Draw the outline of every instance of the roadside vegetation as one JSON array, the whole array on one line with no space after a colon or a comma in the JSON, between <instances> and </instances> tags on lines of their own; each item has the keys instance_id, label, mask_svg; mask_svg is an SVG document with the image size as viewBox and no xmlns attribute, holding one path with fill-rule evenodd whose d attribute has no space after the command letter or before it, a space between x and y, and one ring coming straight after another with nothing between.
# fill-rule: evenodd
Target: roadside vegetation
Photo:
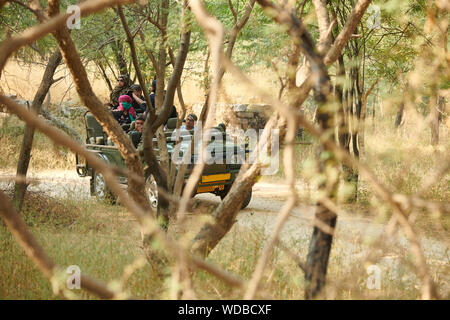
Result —
<instances>
[{"instance_id":1,"label":"roadside vegetation","mask_svg":"<svg viewBox=\"0 0 450 320\"><path fill-rule=\"evenodd\" d=\"M450 299L450 120L449 7L447 1L314 0L310 1L244 0L215 1L185 0L90 0L76 4L84 16L77 27L70 26L66 9L73 0L25 1L0 1L0 299L116 298L177 299ZM197 164L186 181L184 167L171 165L163 128L175 104L178 112L177 129L192 111L204 126L247 127L251 120L267 132L280 132L279 171L272 176L261 176L269 157L241 167L239 176L222 195L222 203L212 202L206 195L190 200L204 171L203 164ZM70 181L58 178L58 172L75 172L75 151L92 167L97 195L111 191L120 201L114 206L89 197L88 178ZM85 146L86 135L82 114L88 110L100 125L88 143L101 145L123 159L127 169L113 167ZM83 290L70 291L65 284L67 266L76 265L96 283L84 277ZM233 104L261 104L264 121L248 110L235 111ZM120 103L131 100L146 112L146 119L138 119ZM375 289L366 282L372 266L382 274L382 286ZM139 121L140 149L128 137L133 120ZM156 209L149 197L148 181L157 186L160 197ZM51 172L41 191L36 174ZM250 207L240 210L253 188L255 195ZM127 190L117 182L118 172L127 178ZM272 186L271 195L260 190L264 184ZM215 182L224 183L222 171Z\"/></svg>"}]
</instances>

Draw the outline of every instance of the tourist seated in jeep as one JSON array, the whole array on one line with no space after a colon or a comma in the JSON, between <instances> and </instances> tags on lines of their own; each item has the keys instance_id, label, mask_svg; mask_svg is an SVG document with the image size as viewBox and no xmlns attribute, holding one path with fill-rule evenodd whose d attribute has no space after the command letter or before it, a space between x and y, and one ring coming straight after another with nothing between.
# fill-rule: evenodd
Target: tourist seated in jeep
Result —
<instances>
[{"instance_id":1,"label":"tourist seated in jeep","mask_svg":"<svg viewBox=\"0 0 450 320\"><path fill-rule=\"evenodd\" d=\"M156 88L157 84L156 78L155 77L153 81L152 80L152 85L150 89L150 91L149 98L152 105L151 106L155 112L156 108L155 103L155 101ZM178 116L178 113L176 107L173 105L171 108L171 110L169 116L165 122L164 123L165 127L167 125L168 119L175 118L179 117ZM149 112L148 107L145 112L145 117L147 117ZM166 90L164 90L163 95L163 101L164 101L166 93Z\"/></svg>"},{"instance_id":2,"label":"tourist seated in jeep","mask_svg":"<svg viewBox=\"0 0 450 320\"><path fill-rule=\"evenodd\" d=\"M131 95L132 101L132 105L136 113L137 114L141 114L145 113L147 109L147 105L146 104L145 99L142 94L142 89L140 85L138 84L133 84L131 87L132 91Z\"/></svg>"},{"instance_id":3,"label":"tourist seated in jeep","mask_svg":"<svg viewBox=\"0 0 450 320\"><path fill-rule=\"evenodd\" d=\"M131 93L130 85L130 81L128 76L124 74L125 75L120 75L118 78L118 82L117 84L111 92L110 95L110 100L108 104L112 110L116 109L119 105L119 101L118 100L121 95L127 95Z\"/></svg>"},{"instance_id":4,"label":"tourist seated in jeep","mask_svg":"<svg viewBox=\"0 0 450 320\"><path fill-rule=\"evenodd\" d=\"M136 149L138 146L141 141L145 118L141 115L137 117L128 134L133 143Z\"/></svg>"},{"instance_id":5,"label":"tourist seated in jeep","mask_svg":"<svg viewBox=\"0 0 450 320\"><path fill-rule=\"evenodd\" d=\"M116 119L125 131L128 132L130 125L136 118L136 113L132 105L132 99L127 95L121 95L119 98L119 105L117 109L113 110L113 115L114 115Z\"/></svg>"},{"instance_id":6,"label":"tourist seated in jeep","mask_svg":"<svg viewBox=\"0 0 450 320\"><path fill-rule=\"evenodd\" d=\"M191 113L186 117L185 124L180 127L180 130L194 130L195 128L195 124L197 120L197 116L195 114Z\"/></svg>"}]
</instances>

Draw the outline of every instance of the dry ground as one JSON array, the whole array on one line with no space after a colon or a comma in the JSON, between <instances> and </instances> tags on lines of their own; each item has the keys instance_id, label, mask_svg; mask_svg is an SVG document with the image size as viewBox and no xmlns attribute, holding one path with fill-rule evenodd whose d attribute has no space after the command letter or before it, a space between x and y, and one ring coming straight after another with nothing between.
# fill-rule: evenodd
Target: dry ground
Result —
<instances>
[{"instance_id":1,"label":"dry ground","mask_svg":"<svg viewBox=\"0 0 450 320\"><path fill-rule=\"evenodd\" d=\"M361 212L354 212L356 206L349 206L339 215L330 262L330 273L340 272L349 277L353 268L357 268L361 273L361 267L371 265L365 260L369 253L380 250L380 236L384 233L386 222ZM266 182L258 182L253 189L253 196L249 206L238 214L236 224L230 232L230 237L237 238L242 237L242 232L259 241L259 249L271 233L275 225L277 214L283 205L285 199L288 195L288 187L282 183ZM44 171L37 173L31 173L30 177L38 179L28 189L34 192L41 192L55 197L77 199L84 201L89 199L89 178L79 178L74 171L58 171ZM382 284L386 286L388 282L401 281L412 284L417 289L417 280L413 272L405 267L411 259L408 253L409 243L401 232L379 253L376 265L382 270ZM281 233L281 240L283 244L298 255L301 259L305 261L314 221L314 207L306 203L301 203L292 212ZM436 237L421 236L421 244L434 279L439 285L441 296L448 296L450 289L450 273L449 234ZM191 238L198 231L201 219L205 217L197 212L209 213L220 202L220 198L209 193L195 196L196 213L189 214L189 221L183 227L173 224L170 228L173 235L178 238L187 233L187 238ZM125 214L124 221L128 226L129 232L133 233L135 238L139 238L139 229L135 220ZM0 188L6 189L5 178L14 172L1 172L0 177ZM330 276L330 281L336 287L343 286L345 281ZM299 182L297 187L300 191L306 186ZM334 294L332 290L328 297L333 297ZM339 271L333 271L338 266ZM378 297L375 290L374 297ZM101 219L101 215L96 218Z\"/></svg>"}]
</instances>

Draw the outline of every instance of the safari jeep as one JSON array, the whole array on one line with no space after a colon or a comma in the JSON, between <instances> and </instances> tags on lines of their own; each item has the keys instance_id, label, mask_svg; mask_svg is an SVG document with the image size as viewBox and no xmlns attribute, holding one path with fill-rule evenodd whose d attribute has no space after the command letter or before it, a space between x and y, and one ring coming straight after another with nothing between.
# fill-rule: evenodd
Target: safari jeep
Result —
<instances>
[{"instance_id":1,"label":"safari jeep","mask_svg":"<svg viewBox=\"0 0 450 320\"><path fill-rule=\"evenodd\" d=\"M226 152L230 155L230 150L232 156L242 156L247 157L249 150L243 146L227 141L225 132L219 132L223 139L217 139L216 133L206 148L214 148L211 154L216 160L221 158L224 161L216 161L210 164L206 164L200 180L194 194L207 193L212 193L221 197L221 199L225 198L237 176L241 166L240 161L234 161L235 163L227 163ZM96 153L99 157L109 164L125 168L125 163L118 149L104 132L102 127L91 113L85 112L84 118L86 133L86 142L85 147L92 152ZM103 201L107 200L115 202L115 198L111 191L107 188L105 181L101 173L95 171L85 160L76 154L76 171L80 177L90 176L90 188L91 196L94 196ZM174 132L176 122L176 118L168 119L167 130L165 133L169 155L169 159L172 159L172 154L177 150L180 159L189 147L190 138L195 132L189 131L180 132L183 138L181 144L175 149ZM158 205L158 195L156 182L152 175L146 176L146 191L150 202L155 209ZM188 179L192 171L198 157L199 149L194 149L190 162L187 166L184 181ZM250 191L243 202L242 209L248 205L251 199L252 192ZM127 183L127 177L119 175L118 180L125 188ZM156 138L154 138L153 143L155 154L159 160L159 153ZM190 134L188 139L186 134ZM177 161L177 169L179 165Z\"/></svg>"}]
</instances>

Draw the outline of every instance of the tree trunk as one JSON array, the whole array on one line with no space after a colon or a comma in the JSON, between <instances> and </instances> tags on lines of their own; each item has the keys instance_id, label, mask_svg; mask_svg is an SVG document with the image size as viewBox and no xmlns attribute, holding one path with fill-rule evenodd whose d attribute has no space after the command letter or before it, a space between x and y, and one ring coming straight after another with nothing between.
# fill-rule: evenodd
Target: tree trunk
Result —
<instances>
[{"instance_id":1,"label":"tree trunk","mask_svg":"<svg viewBox=\"0 0 450 320\"><path fill-rule=\"evenodd\" d=\"M162 0L159 15L160 34L161 40L158 55L158 64L156 69L157 77L157 86L155 94L155 110L157 114L162 112L164 101L165 77L167 57L167 31L169 0ZM165 136L160 123L157 127L152 123L152 130L154 134L156 134L158 145L160 160L160 164L167 176L169 173L169 162L168 153Z\"/></svg>"},{"instance_id":2,"label":"tree trunk","mask_svg":"<svg viewBox=\"0 0 450 320\"><path fill-rule=\"evenodd\" d=\"M71 73L78 94L81 100L92 113L115 144L120 152L129 170L139 176L144 176L144 172L139 155L132 142L125 133L113 116L104 108L103 104L96 96L91 86L85 69L78 54L74 43L67 28L63 27L56 30L53 34L58 43L64 59ZM129 179L128 188L128 193L133 200L145 211L152 213L151 206L145 191L145 184L134 179ZM59 1L56 0L50 1L48 2L49 10L59 13Z\"/></svg>"},{"instance_id":3,"label":"tree trunk","mask_svg":"<svg viewBox=\"0 0 450 320\"><path fill-rule=\"evenodd\" d=\"M97 64L102 73L103 78L105 81L109 89L109 91L112 91L113 89L112 85L106 73L105 69L102 64L103 63L99 62Z\"/></svg>"},{"instance_id":4,"label":"tree trunk","mask_svg":"<svg viewBox=\"0 0 450 320\"><path fill-rule=\"evenodd\" d=\"M311 238L309 248L306 265L305 276L305 299L311 299L318 297L326 282L326 275L329 257L331 249L335 226L337 219L337 215L319 202L316 207L315 220L316 221ZM314 98L318 105L317 116L318 122L321 128L324 132L328 131L336 122L334 118L335 114L327 110L327 104L330 103L330 95L332 91L329 76L322 61L320 73L316 76L319 78L319 85L315 87L314 94ZM337 168L337 163L335 158L332 154L324 158L323 147L318 147L317 154L320 174L324 174L328 171L326 167ZM320 191L324 192L334 203L339 179L336 180L331 182L331 187L327 186L323 183L318 186ZM342 109L342 105L340 105L338 110ZM326 184L330 184L327 180Z\"/></svg>"},{"instance_id":5,"label":"tree trunk","mask_svg":"<svg viewBox=\"0 0 450 320\"><path fill-rule=\"evenodd\" d=\"M396 117L395 123L395 127L397 128L401 125L403 121L404 109L404 103L401 103L399 106Z\"/></svg>"},{"instance_id":6,"label":"tree trunk","mask_svg":"<svg viewBox=\"0 0 450 320\"><path fill-rule=\"evenodd\" d=\"M122 40L118 39L112 43L112 50L114 54L116 62L116 64L119 68L120 74L124 75L128 75L128 69L127 64L123 56L123 47Z\"/></svg>"},{"instance_id":7,"label":"tree trunk","mask_svg":"<svg viewBox=\"0 0 450 320\"><path fill-rule=\"evenodd\" d=\"M43 102L51 86L54 82L53 77L56 70L61 61L62 57L59 47L51 56L48 62L40 85L34 97L31 107L31 111L39 114ZM16 175L18 178L22 177L22 178L26 177L31 156L31 152L34 135L34 127L26 125L21 147L20 152ZM21 210L27 187L26 182L15 182L13 203L17 211Z\"/></svg>"},{"instance_id":8,"label":"tree trunk","mask_svg":"<svg viewBox=\"0 0 450 320\"><path fill-rule=\"evenodd\" d=\"M231 59L234 47L239 33L247 22L250 16L254 6L256 0L249 0L246 5L246 9L243 15L239 21L237 19L237 14L235 17L235 23L232 30L229 33L227 49L224 55L230 59ZM210 93L210 88L208 88L205 101L198 119L205 123L207 118L209 97ZM218 73L218 82L220 83L225 73L225 68L221 67ZM231 6L231 1L229 3Z\"/></svg>"},{"instance_id":9,"label":"tree trunk","mask_svg":"<svg viewBox=\"0 0 450 320\"><path fill-rule=\"evenodd\" d=\"M431 135L431 145L435 146L439 144L439 128L440 116L441 112L440 107L443 104L439 102L444 100L442 98L442 100L435 95L430 96L430 115L431 119L430 123Z\"/></svg>"},{"instance_id":10,"label":"tree trunk","mask_svg":"<svg viewBox=\"0 0 450 320\"><path fill-rule=\"evenodd\" d=\"M327 232L315 226L313 232L310 243L306 264L305 281L306 283L305 298L310 299L317 297L326 283L326 275L329 257L331 249L333 237L333 232ZM319 221L327 226L332 230L336 227L337 215L322 205L318 205L315 216Z\"/></svg>"}]
</instances>

